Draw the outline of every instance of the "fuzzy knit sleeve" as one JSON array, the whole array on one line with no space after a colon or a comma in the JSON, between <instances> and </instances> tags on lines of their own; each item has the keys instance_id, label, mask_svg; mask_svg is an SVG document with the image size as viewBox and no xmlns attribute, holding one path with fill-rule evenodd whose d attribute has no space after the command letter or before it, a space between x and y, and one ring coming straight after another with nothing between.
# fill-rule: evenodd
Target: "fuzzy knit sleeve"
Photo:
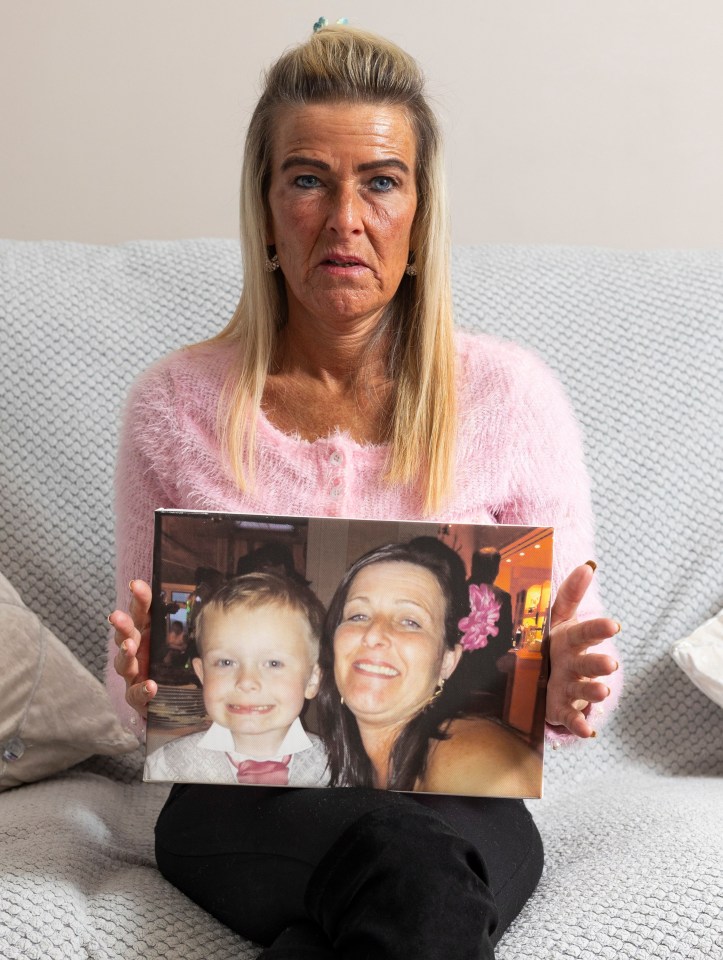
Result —
<instances>
[{"instance_id":1,"label":"fuzzy knit sleeve","mask_svg":"<svg viewBox=\"0 0 723 960\"><path fill-rule=\"evenodd\" d=\"M152 570L154 511L160 507L174 507L179 503L174 481L175 464L179 456L177 431L174 421L174 384L170 368L172 359L166 358L151 367L133 383L127 399L122 420L115 478L116 603L117 609L127 609L129 596L128 584L131 579L142 579L150 582ZM114 671L113 662L116 651L111 630L109 642L106 683L118 715L126 728L137 729L136 714L125 701L125 683Z\"/></svg>"},{"instance_id":2,"label":"fuzzy knit sleeve","mask_svg":"<svg viewBox=\"0 0 723 960\"><path fill-rule=\"evenodd\" d=\"M493 505L494 516L498 523L553 526L554 533L552 590L554 595L561 582L574 567L595 558L593 521L590 493L590 479L585 465L581 430L563 386L547 365L532 351L508 342L485 338L483 351L472 347L467 354L468 375L478 383L486 384L481 400L487 440L486 447L495 459L493 470L498 479L495 488L498 499ZM599 726L618 703L622 682L622 670L605 679L612 694L602 705L590 705L589 716L594 725ZM581 619L604 615L596 582L598 573L580 607ZM578 739L561 729L547 725L547 740L556 743L575 743ZM596 651L619 659L615 644L609 639L596 646Z\"/></svg>"}]
</instances>

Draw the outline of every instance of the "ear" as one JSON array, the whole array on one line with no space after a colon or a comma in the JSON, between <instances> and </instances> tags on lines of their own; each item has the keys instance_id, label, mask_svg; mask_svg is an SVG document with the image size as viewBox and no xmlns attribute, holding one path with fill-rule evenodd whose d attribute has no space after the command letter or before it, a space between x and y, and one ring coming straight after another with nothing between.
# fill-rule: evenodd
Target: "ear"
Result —
<instances>
[{"instance_id":1,"label":"ear","mask_svg":"<svg viewBox=\"0 0 723 960\"><path fill-rule=\"evenodd\" d=\"M312 669L310 677L305 689L305 699L312 699L317 696L319 689L321 677L321 669L318 663L315 663Z\"/></svg>"},{"instance_id":2,"label":"ear","mask_svg":"<svg viewBox=\"0 0 723 960\"><path fill-rule=\"evenodd\" d=\"M415 252L420 241L420 230L419 221L420 217L419 202L417 204L417 209L411 226L409 242L409 251L411 255Z\"/></svg>"},{"instance_id":3,"label":"ear","mask_svg":"<svg viewBox=\"0 0 723 960\"><path fill-rule=\"evenodd\" d=\"M275 236L273 224L273 220L271 211L267 196L264 201L265 223L266 223L265 230L265 241L267 246L275 246Z\"/></svg>"},{"instance_id":4,"label":"ear","mask_svg":"<svg viewBox=\"0 0 723 960\"><path fill-rule=\"evenodd\" d=\"M203 662L201 658L196 657L192 659L191 663L194 671L202 685L204 681L203 670Z\"/></svg>"},{"instance_id":5,"label":"ear","mask_svg":"<svg viewBox=\"0 0 723 960\"><path fill-rule=\"evenodd\" d=\"M452 675L458 664L463 652L463 648L461 644L456 644L452 650L446 650L443 656L442 667L440 673L441 679L446 680Z\"/></svg>"}]
</instances>

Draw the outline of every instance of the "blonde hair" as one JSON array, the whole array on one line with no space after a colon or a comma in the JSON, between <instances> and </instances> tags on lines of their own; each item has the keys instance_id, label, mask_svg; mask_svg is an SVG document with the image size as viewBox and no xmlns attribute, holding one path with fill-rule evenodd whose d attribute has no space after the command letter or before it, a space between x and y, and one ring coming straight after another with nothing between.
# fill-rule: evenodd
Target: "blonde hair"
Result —
<instances>
[{"instance_id":1,"label":"blonde hair","mask_svg":"<svg viewBox=\"0 0 723 960\"><path fill-rule=\"evenodd\" d=\"M226 583L201 606L192 628L192 638L199 656L203 657L203 637L207 628L206 621L211 613L218 610L225 612L240 607L247 610L255 610L267 606L274 606L288 609L298 613L303 617L308 627L309 650L312 664L318 661L321 635L326 611L320 600L305 582L290 577L262 571L258 571L236 577Z\"/></svg>"},{"instance_id":2,"label":"blonde hair","mask_svg":"<svg viewBox=\"0 0 723 960\"><path fill-rule=\"evenodd\" d=\"M452 486L456 424L455 369L451 291L449 276L449 233L441 137L438 122L424 96L424 78L414 59L390 41L355 28L334 25L316 32L308 41L282 55L266 73L264 89L250 121L246 141L241 188L241 231L245 281L238 306L226 328L215 339L239 342L238 363L228 381L219 406L219 428L222 445L239 486L245 490L254 479L255 425L278 333L286 320L286 298L282 275L266 272L267 198L271 172L271 146L274 119L279 108L325 102L375 103L399 106L407 112L416 136L416 184L418 200L413 229L416 278L404 276L378 332L391 338L387 373L395 384L393 410L385 438L390 444L385 480L391 484L415 485L422 495L425 514L437 512Z\"/></svg>"}]
</instances>

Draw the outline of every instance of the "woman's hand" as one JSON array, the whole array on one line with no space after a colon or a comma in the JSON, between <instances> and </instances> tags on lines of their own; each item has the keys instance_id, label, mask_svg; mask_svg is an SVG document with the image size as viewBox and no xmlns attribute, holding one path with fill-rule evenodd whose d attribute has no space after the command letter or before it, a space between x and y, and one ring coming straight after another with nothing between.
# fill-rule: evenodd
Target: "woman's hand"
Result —
<instances>
[{"instance_id":1,"label":"woman's hand","mask_svg":"<svg viewBox=\"0 0 723 960\"><path fill-rule=\"evenodd\" d=\"M573 570L561 585L551 611L550 634L550 674L548 682L546 719L549 724L562 726L580 738L594 737L596 733L583 714L589 704L603 702L610 694L609 686L595 678L608 676L619 668L614 658L603 654L589 653L587 649L620 632L620 624L611 618L599 618L578 622L576 618L578 607L592 580L595 568L587 563Z\"/></svg>"},{"instance_id":2,"label":"woman's hand","mask_svg":"<svg viewBox=\"0 0 723 960\"><path fill-rule=\"evenodd\" d=\"M115 642L119 649L114 661L114 669L126 681L126 700L141 716L145 717L147 704L157 692L157 684L148 678L150 650L150 618L151 590L148 584L141 580L135 580L130 583L131 599L128 613L117 609L107 618L115 630Z\"/></svg>"}]
</instances>

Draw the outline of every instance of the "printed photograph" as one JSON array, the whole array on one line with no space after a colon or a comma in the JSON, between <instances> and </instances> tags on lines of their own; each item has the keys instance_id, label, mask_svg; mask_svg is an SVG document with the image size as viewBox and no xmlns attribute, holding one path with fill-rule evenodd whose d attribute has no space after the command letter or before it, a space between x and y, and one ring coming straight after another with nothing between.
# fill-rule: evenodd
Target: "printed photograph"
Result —
<instances>
[{"instance_id":1,"label":"printed photograph","mask_svg":"<svg viewBox=\"0 0 723 960\"><path fill-rule=\"evenodd\" d=\"M305 787L363 786L394 790L472 796L541 797L553 530L547 527L263 516L159 510L156 514L150 675L160 687L149 708L144 780Z\"/></svg>"}]
</instances>

